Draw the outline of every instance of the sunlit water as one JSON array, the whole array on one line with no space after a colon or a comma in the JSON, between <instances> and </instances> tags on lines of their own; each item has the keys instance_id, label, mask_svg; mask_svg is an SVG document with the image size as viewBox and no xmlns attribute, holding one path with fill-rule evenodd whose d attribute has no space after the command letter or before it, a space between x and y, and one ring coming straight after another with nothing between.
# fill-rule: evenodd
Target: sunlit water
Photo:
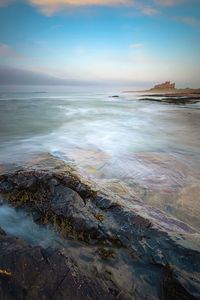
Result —
<instances>
[{"instance_id":1,"label":"sunlit water","mask_svg":"<svg viewBox=\"0 0 200 300\"><path fill-rule=\"evenodd\" d=\"M142 198L146 202L163 210L168 214L175 216L198 228L200 227L199 215L200 211L199 198L200 184L199 159L199 140L200 108L199 104L180 106L159 103L143 102L138 100L138 95L121 93L119 98L111 98L112 93L87 93L73 92L36 93L32 92L16 93L0 92L0 163L21 162L28 159L36 153L49 152L73 165L85 176L118 193L126 194L131 193Z\"/></svg>"}]
</instances>

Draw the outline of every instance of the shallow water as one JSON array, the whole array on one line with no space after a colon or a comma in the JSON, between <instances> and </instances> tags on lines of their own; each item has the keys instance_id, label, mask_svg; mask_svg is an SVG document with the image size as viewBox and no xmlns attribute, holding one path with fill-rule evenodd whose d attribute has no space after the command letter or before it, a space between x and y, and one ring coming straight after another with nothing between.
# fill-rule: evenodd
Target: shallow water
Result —
<instances>
[{"instance_id":1,"label":"shallow water","mask_svg":"<svg viewBox=\"0 0 200 300\"><path fill-rule=\"evenodd\" d=\"M21 162L28 159L37 153L49 152L65 160L77 168L85 176L119 193L132 193L140 197L145 201L200 229L199 215L200 211L199 200L200 185L199 158L199 143L200 108L199 104L184 105L180 106L166 104L146 102L140 102L136 94L119 94L120 98L110 98L111 93L61 92L42 93L28 92L21 93L7 92L0 92L0 163Z\"/></svg>"}]
</instances>

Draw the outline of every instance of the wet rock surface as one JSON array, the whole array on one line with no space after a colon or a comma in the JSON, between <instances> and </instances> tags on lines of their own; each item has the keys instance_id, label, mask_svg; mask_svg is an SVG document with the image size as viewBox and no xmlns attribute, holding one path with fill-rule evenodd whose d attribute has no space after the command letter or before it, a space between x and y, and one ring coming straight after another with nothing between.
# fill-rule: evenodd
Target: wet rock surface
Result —
<instances>
[{"instance_id":1,"label":"wet rock surface","mask_svg":"<svg viewBox=\"0 0 200 300\"><path fill-rule=\"evenodd\" d=\"M125 196L117 196L105 190L99 192L97 187L92 186L77 176L77 174L63 163L50 156L45 156L21 168L8 168L7 173L3 167L0 176L0 193L6 201L18 209L22 209L32 216L35 222L42 224L50 224L54 230L58 231L66 244L46 249L39 247L31 247L24 241L11 237L0 231L0 269L5 270L13 275L7 275L0 272L0 294L2 299L164 299L200 299L200 233L179 220L168 217L158 210L149 206L133 196L129 199ZM12 298L14 290L18 298ZM51 280L46 279L49 275Z\"/></svg>"},{"instance_id":2,"label":"wet rock surface","mask_svg":"<svg viewBox=\"0 0 200 300\"><path fill-rule=\"evenodd\" d=\"M111 289L99 280L86 277L71 259L59 251L48 249L45 250L40 247L31 247L21 240L8 236L0 230L0 299L8 300L13 299L69 299L73 300L78 299L107 299L105 300L115 299ZM126 298L122 296L122 299L129 299Z\"/></svg>"}]
</instances>

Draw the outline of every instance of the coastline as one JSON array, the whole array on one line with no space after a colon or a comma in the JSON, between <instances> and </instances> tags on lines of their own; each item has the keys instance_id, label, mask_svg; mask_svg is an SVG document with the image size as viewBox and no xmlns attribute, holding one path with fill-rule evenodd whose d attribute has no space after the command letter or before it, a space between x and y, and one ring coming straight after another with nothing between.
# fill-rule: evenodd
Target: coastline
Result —
<instances>
[{"instance_id":1,"label":"coastline","mask_svg":"<svg viewBox=\"0 0 200 300\"><path fill-rule=\"evenodd\" d=\"M133 299L137 294L137 299L144 299L150 295L152 299L197 299L200 292L200 283L199 279L200 271L200 234L197 230L174 218L166 216L163 212L146 204L138 198L131 196L131 201L124 196L120 196L103 189L83 178L63 162L52 156L44 154L24 166L19 167L1 166L0 183L0 194L11 205L33 217L35 222L44 226L49 225L60 234L62 239L67 243L66 247L48 250L51 254L49 259L55 258L54 274L52 289L58 277L61 265L68 260L68 275L62 274L63 280L58 289L53 291L55 298L66 297L66 293L73 295L75 288L75 294L69 299L103 299L120 299ZM20 269L21 259L12 265L12 259L16 252L16 247L22 251L28 247L30 253L36 251L34 247L27 246L26 241L17 240L1 231L1 243L6 242L11 245L9 249L1 248L0 267L13 275L11 276L3 274L5 285L18 286L18 293L25 289L30 298L35 292L36 298L42 296L48 298L47 288L49 288L49 281L37 288L35 283L30 291L26 288L30 282L30 274L38 266L31 259L29 269ZM73 274L76 265L75 279L76 285L69 286L70 281L67 277ZM11 299L9 289L5 290L0 287L0 294ZM19 271L23 275L28 274L26 282L19 280ZM44 278L49 267L46 266L42 271ZM47 251L37 246L41 254ZM90 287L95 285L96 291ZM81 283L81 289L77 288ZM59 257L59 264L56 258Z\"/></svg>"},{"instance_id":2,"label":"coastline","mask_svg":"<svg viewBox=\"0 0 200 300\"><path fill-rule=\"evenodd\" d=\"M123 93L139 93L139 100L142 101L148 101L165 103L172 104L194 104L200 102L200 89L174 89L168 90L154 89L149 89L151 90L137 91L126 91Z\"/></svg>"},{"instance_id":3,"label":"coastline","mask_svg":"<svg viewBox=\"0 0 200 300\"><path fill-rule=\"evenodd\" d=\"M123 91L123 93L157 93L163 94L167 93L176 94L195 94L195 93L199 94L200 92L200 88L177 88L169 89L151 88L151 89L134 91Z\"/></svg>"}]
</instances>

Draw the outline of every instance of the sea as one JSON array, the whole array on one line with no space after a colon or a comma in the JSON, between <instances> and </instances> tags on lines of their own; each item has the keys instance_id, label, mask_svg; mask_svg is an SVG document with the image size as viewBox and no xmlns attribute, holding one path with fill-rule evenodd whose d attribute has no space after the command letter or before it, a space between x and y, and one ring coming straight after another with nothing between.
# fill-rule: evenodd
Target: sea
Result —
<instances>
[{"instance_id":1,"label":"sea","mask_svg":"<svg viewBox=\"0 0 200 300\"><path fill-rule=\"evenodd\" d=\"M147 101L141 101L141 93L128 93L100 88L89 90L74 87L70 89L57 87L53 88L32 86L21 90L18 88L0 87L0 164L16 164L21 165L39 155L48 153L66 162L89 180L118 194L134 195L150 205L158 208L167 214L182 221L199 230L200 226L200 207L199 203L200 185L200 140L199 136L200 120L200 107L199 103L193 104L179 105ZM6 213L4 205L0 210L0 216L9 215L10 209Z\"/></svg>"}]
</instances>

